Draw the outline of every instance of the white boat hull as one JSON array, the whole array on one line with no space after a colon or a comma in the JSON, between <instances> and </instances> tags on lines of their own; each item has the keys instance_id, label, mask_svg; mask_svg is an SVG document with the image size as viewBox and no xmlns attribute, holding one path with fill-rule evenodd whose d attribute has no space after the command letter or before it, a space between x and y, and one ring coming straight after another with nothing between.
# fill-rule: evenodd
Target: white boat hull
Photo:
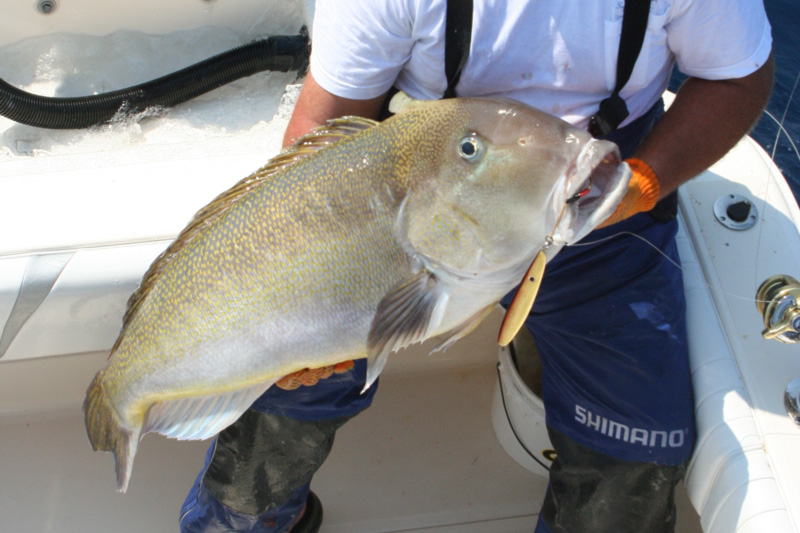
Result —
<instances>
[{"instance_id":1,"label":"white boat hull","mask_svg":"<svg viewBox=\"0 0 800 533\"><path fill-rule=\"evenodd\" d=\"M111 457L93 453L85 436L80 408L85 389L116 338L127 299L149 264L201 206L277 153L295 93L293 74L262 74L216 91L170 111L164 117L81 132L46 132L0 119L0 433L0 514L4 528L14 531L118 531L174 531L181 502L201 464L207 443L174 442L155 436L143 440L129 492L124 497L115 493ZM799 430L783 412L782 394L787 382L800 375L797 347L761 339L761 321L752 300L759 283L772 274L800 275L800 213L781 175L751 140L745 140L724 160L680 190L681 223L680 250L684 265L699 438L686 483L697 516L682 495L678 531L783 533L800 531L800 514L790 503L800 501ZM495 437L490 414L496 379L498 310L478 330L445 353L427 356L428 344L390 359L374 406L340 430L333 453L313 482L325 505L324 532L417 531L531 531L547 482L522 468L507 455ZM265 13L262 2L146 2L113 7L93 0L73 0L45 16L26 3L10 3L0 25L0 78L46 95L73 96L137 84L257 37L298 31L314 2L286 2ZM143 47L139 56L128 46L130 63L100 80L79 75L90 65L74 57L68 45L94 42L98 59L119 39ZM757 226L744 232L729 231L714 221L711 206L718 196L731 193L752 196L761 215ZM69 62L73 71L58 73L70 83L44 77L24 65L46 66ZM153 54L152 49L187 50L186 60L173 53ZM152 62L155 70L138 70L132 82L124 76Z\"/></svg>"}]
</instances>

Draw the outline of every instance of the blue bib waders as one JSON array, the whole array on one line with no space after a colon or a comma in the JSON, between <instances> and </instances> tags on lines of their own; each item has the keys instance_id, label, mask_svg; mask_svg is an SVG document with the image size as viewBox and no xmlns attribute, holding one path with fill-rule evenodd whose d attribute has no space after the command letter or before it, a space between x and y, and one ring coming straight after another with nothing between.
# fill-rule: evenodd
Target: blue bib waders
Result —
<instances>
[{"instance_id":1,"label":"blue bib waders","mask_svg":"<svg viewBox=\"0 0 800 533\"><path fill-rule=\"evenodd\" d=\"M641 213L614 225L594 231L579 244L565 248L548 264L537 299L526 324L534 339L542 361L542 391L548 429L557 457L550 470L550 482L535 533L672 532L675 526L674 487L682 477L695 441L694 406L687 347L683 285L675 241L677 222L669 212L675 208L675 195L664 200L652 213ZM661 101L646 114L606 138L619 144L624 158L630 157L663 112Z\"/></svg>"}]
</instances>

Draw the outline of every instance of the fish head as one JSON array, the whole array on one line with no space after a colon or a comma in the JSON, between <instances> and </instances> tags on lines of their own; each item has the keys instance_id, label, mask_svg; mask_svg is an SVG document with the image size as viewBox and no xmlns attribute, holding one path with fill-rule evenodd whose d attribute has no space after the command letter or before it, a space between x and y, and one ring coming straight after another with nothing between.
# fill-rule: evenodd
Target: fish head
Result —
<instances>
[{"instance_id":1,"label":"fish head","mask_svg":"<svg viewBox=\"0 0 800 533\"><path fill-rule=\"evenodd\" d=\"M535 254L546 247L549 259L563 246L578 241L612 213L627 189L630 172L614 143L592 139L590 134L556 117L515 101L483 98L460 98L409 105L409 113L432 113L450 117L420 135L417 168L412 170L420 175L402 210L403 228L408 244L415 253L451 272L465 276L520 275L519 269L527 267ZM579 200L567 201L588 190L590 194L578 196Z\"/></svg>"}]
</instances>

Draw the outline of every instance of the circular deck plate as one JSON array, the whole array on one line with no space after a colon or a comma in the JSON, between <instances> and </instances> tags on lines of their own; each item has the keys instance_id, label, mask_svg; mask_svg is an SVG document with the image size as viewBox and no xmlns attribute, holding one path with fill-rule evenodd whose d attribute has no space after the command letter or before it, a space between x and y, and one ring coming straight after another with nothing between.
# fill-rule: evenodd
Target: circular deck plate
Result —
<instances>
[{"instance_id":1,"label":"circular deck plate","mask_svg":"<svg viewBox=\"0 0 800 533\"><path fill-rule=\"evenodd\" d=\"M738 194L727 194L719 197L715 202L713 209L715 217L721 224L730 229L740 231L753 227L758 219L758 212L752 199ZM748 202L750 205L750 211L746 221L738 222L730 218L727 212L729 207L740 202Z\"/></svg>"}]
</instances>

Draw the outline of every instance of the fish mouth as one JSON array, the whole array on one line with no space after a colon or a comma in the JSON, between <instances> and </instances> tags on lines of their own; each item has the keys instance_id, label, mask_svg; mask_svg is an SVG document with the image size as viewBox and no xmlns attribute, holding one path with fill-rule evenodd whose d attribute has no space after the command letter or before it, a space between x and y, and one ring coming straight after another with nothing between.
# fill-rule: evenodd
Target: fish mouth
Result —
<instances>
[{"instance_id":1,"label":"fish mouth","mask_svg":"<svg viewBox=\"0 0 800 533\"><path fill-rule=\"evenodd\" d=\"M619 148L613 142L593 139L584 147L570 166L566 174L566 186L560 190L561 194L554 194L554 209L563 212L553 234L554 244L569 245L577 242L608 218L614 211L626 192L631 175L630 167L621 159Z\"/></svg>"}]
</instances>

